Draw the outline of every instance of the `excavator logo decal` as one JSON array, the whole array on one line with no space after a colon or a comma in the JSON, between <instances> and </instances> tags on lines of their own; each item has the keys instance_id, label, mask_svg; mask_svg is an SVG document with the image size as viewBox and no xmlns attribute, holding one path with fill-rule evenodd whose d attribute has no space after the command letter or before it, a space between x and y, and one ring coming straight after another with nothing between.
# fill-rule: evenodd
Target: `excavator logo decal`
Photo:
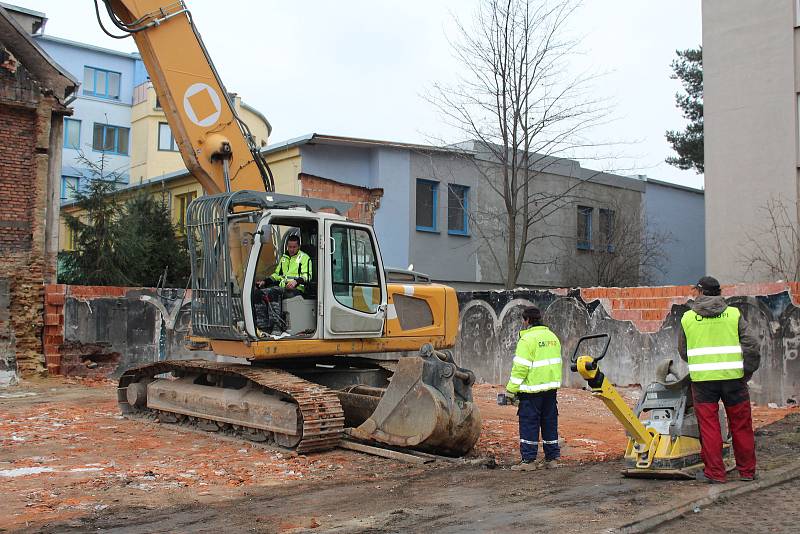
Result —
<instances>
[{"instance_id":1,"label":"excavator logo decal","mask_svg":"<svg viewBox=\"0 0 800 534\"><path fill-rule=\"evenodd\" d=\"M195 83L185 91L183 101L183 106L187 116L194 124L203 127L211 126L217 122L220 116L221 110L221 103L220 98L216 91L208 85L203 83Z\"/></svg>"}]
</instances>

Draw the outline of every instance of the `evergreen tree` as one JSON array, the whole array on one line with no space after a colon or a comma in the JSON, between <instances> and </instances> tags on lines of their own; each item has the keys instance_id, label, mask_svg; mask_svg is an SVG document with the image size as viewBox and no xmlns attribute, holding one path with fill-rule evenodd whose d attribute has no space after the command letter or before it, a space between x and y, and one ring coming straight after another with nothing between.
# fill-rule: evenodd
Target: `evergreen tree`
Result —
<instances>
[{"instance_id":1,"label":"evergreen tree","mask_svg":"<svg viewBox=\"0 0 800 534\"><path fill-rule=\"evenodd\" d=\"M665 162L684 170L693 168L701 175L704 171L703 95L702 47L695 49L689 49L682 51L676 51L678 58L674 60L671 65L674 73L670 78L681 80L685 93L677 93L675 97L677 106L681 108L684 116L689 122L685 131L667 131L665 136L679 157L667 157Z\"/></svg>"},{"instance_id":2,"label":"evergreen tree","mask_svg":"<svg viewBox=\"0 0 800 534\"><path fill-rule=\"evenodd\" d=\"M121 267L126 264L125 259L119 257L119 251L117 247L119 222L121 210L115 198L116 183L113 179L113 173L105 174L105 157L101 156L99 163L91 162L81 155L81 161L92 172L86 187L75 191L76 204L84 211L80 216L64 215L67 227L74 237L74 250L59 252L59 269L58 278L60 283L80 285L129 285L130 281Z\"/></svg>"},{"instance_id":3,"label":"evergreen tree","mask_svg":"<svg viewBox=\"0 0 800 534\"><path fill-rule=\"evenodd\" d=\"M77 204L83 212L79 217L64 215L67 226L74 236L74 250L60 252L58 282L77 285L104 285L153 287L159 284L162 274L167 273L162 285L176 287L185 287L191 274L186 239L178 234L171 220L170 210L164 193L158 199L143 192L136 195L123 204L118 197L115 186L121 177L114 172L106 172L104 155L98 162L91 162L81 155L82 163L92 174L85 189L74 192Z\"/></svg>"},{"instance_id":4,"label":"evergreen tree","mask_svg":"<svg viewBox=\"0 0 800 534\"><path fill-rule=\"evenodd\" d=\"M190 271L186 239L178 234L175 227L172 223L170 211L165 194L155 197L141 192L126 203L119 225L119 247L126 251L126 255L133 255L125 270L127 275L137 285L151 287L158 285L161 275L166 274L163 285L175 287L184 287L189 279Z\"/></svg>"}]
</instances>

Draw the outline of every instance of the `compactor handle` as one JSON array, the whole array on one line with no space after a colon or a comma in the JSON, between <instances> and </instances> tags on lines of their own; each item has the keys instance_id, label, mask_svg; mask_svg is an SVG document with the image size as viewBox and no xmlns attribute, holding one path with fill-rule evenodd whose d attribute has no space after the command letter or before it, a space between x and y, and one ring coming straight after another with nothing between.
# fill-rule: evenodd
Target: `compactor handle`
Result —
<instances>
[{"instance_id":1,"label":"compactor handle","mask_svg":"<svg viewBox=\"0 0 800 534\"><path fill-rule=\"evenodd\" d=\"M573 354L570 359L571 363L571 368L573 371L577 371L576 363L578 355L579 348L584 341L595 339L606 338L605 344L599 357L593 359L593 364L601 360L605 357L610 343L610 335L606 333L596 334L581 337L576 344Z\"/></svg>"}]
</instances>

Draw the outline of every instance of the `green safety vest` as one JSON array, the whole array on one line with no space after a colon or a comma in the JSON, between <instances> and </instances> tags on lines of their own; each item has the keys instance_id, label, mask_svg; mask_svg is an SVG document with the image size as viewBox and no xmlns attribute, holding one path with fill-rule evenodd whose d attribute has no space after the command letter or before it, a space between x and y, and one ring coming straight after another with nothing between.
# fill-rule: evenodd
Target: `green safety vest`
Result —
<instances>
[{"instance_id":1,"label":"green safety vest","mask_svg":"<svg viewBox=\"0 0 800 534\"><path fill-rule=\"evenodd\" d=\"M307 283L311 277L311 268L310 257L302 251L298 251L295 256L290 256L284 253L270 278L279 283L280 287L285 287L288 278L302 277ZM299 285L295 288L302 293L305 289L304 285Z\"/></svg>"},{"instance_id":2,"label":"green safety vest","mask_svg":"<svg viewBox=\"0 0 800 534\"><path fill-rule=\"evenodd\" d=\"M554 333L545 326L534 326L521 332L517 345L510 378L506 388L510 393L532 393L556 389L561 386L562 366L560 341Z\"/></svg>"},{"instance_id":3,"label":"green safety vest","mask_svg":"<svg viewBox=\"0 0 800 534\"><path fill-rule=\"evenodd\" d=\"M744 377L742 349L739 342L738 327L740 312L737 308L728 307L720 314L713 317L704 317L691 310L684 313L681 322L686 338L689 374L692 382L738 379Z\"/></svg>"}]
</instances>

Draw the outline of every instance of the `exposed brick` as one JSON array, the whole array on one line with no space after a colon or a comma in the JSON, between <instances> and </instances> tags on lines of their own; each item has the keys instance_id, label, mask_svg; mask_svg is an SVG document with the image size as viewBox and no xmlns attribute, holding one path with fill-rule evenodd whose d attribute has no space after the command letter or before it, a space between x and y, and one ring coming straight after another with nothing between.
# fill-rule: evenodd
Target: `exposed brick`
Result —
<instances>
[{"instance_id":1,"label":"exposed brick","mask_svg":"<svg viewBox=\"0 0 800 534\"><path fill-rule=\"evenodd\" d=\"M61 324L60 321L60 314L50 313L46 314L45 313L44 324L47 325L57 325Z\"/></svg>"},{"instance_id":2,"label":"exposed brick","mask_svg":"<svg viewBox=\"0 0 800 534\"><path fill-rule=\"evenodd\" d=\"M64 340L62 335L45 335L45 345L58 345L62 344Z\"/></svg>"},{"instance_id":3,"label":"exposed brick","mask_svg":"<svg viewBox=\"0 0 800 534\"><path fill-rule=\"evenodd\" d=\"M383 189L373 189L341 183L333 180L306 174L300 174L302 196L328 199L352 203L351 209L345 215L352 220L372 225L374 221L374 215L380 205L380 201L383 195Z\"/></svg>"},{"instance_id":4,"label":"exposed brick","mask_svg":"<svg viewBox=\"0 0 800 534\"><path fill-rule=\"evenodd\" d=\"M53 375L61 374L61 362L62 358L60 353L56 353L54 354L46 354L45 359L46 367L49 374L55 374Z\"/></svg>"},{"instance_id":5,"label":"exposed brick","mask_svg":"<svg viewBox=\"0 0 800 534\"><path fill-rule=\"evenodd\" d=\"M646 321L655 320L659 321L663 320L666 316L668 312L665 308L664 310L642 310L642 319Z\"/></svg>"},{"instance_id":6,"label":"exposed brick","mask_svg":"<svg viewBox=\"0 0 800 534\"><path fill-rule=\"evenodd\" d=\"M65 293L46 293L46 304L54 306L63 306L65 303Z\"/></svg>"},{"instance_id":7,"label":"exposed brick","mask_svg":"<svg viewBox=\"0 0 800 534\"><path fill-rule=\"evenodd\" d=\"M62 295L66 293L67 286L64 284L49 284L45 287L47 295L58 294L62 294Z\"/></svg>"}]
</instances>

